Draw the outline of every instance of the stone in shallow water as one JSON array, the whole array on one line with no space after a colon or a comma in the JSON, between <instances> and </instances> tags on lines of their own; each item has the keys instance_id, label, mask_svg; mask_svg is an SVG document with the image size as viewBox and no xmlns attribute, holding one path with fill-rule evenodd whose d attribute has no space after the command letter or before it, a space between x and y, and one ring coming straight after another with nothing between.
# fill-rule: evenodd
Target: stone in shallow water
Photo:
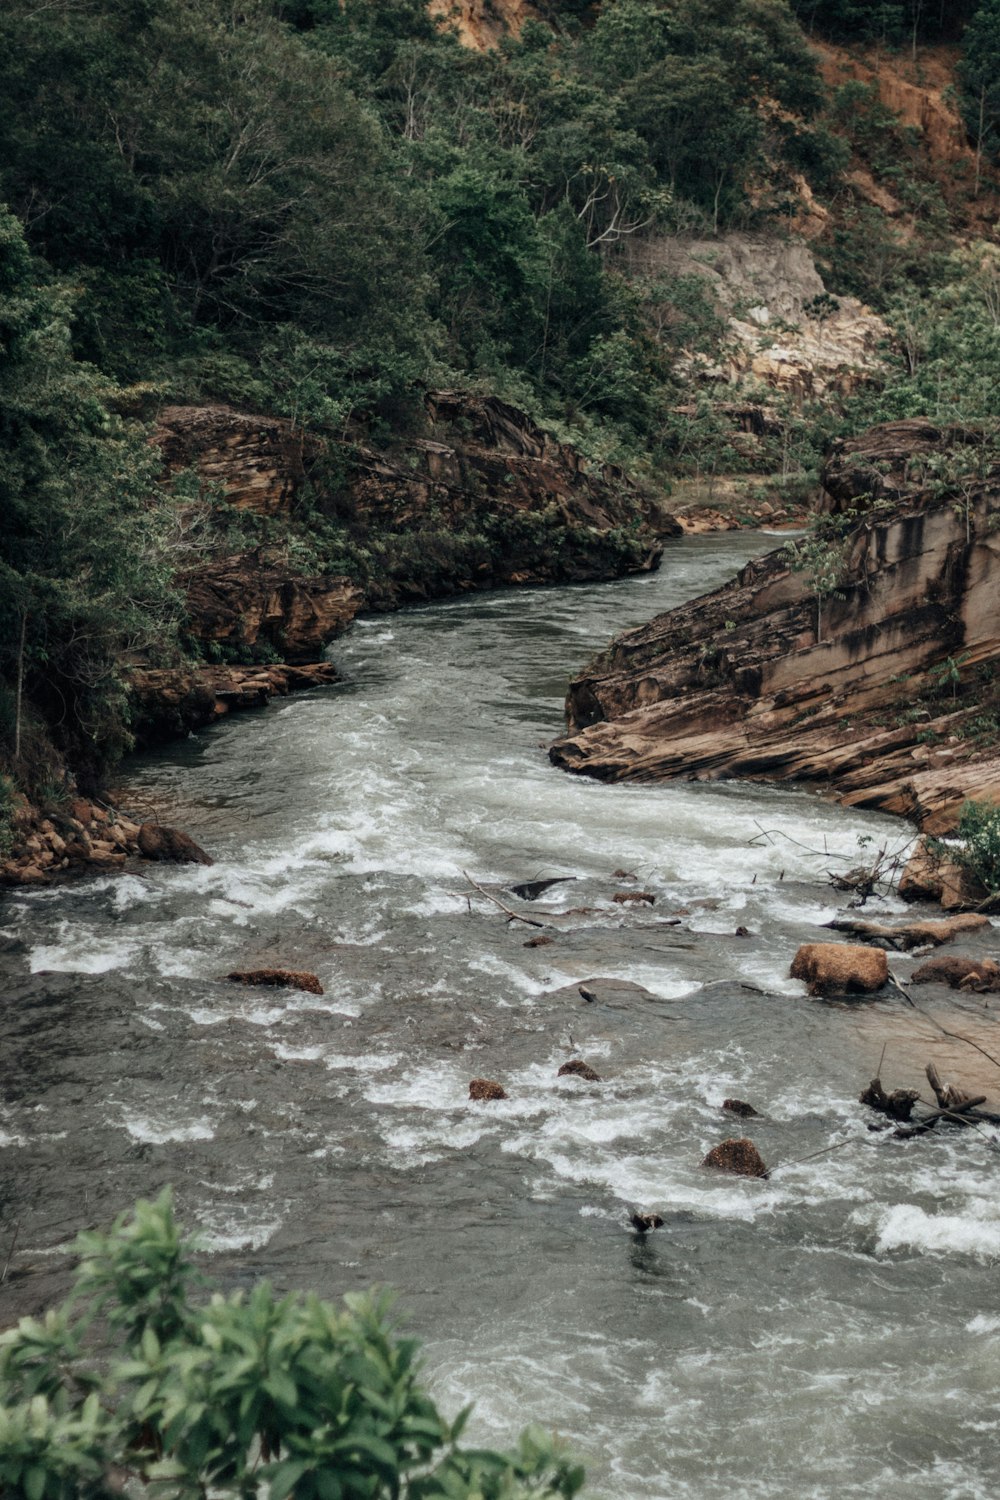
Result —
<instances>
[{"instance_id":1,"label":"stone in shallow water","mask_svg":"<svg viewBox=\"0 0 1000 1500\"><path fill-rule=\"evenodd\" d=\"M232 971L226 977L230 981L253 986L264 986L287 987L322 995L324 990L317 976L307 971L293 971L281 969L261 969L248 971Z\"/></svg>"},{"instance_id":2,"label":"stone in shallow water","mask_svg":"<svg viewBox=\"0 0 1000 1500\"><path fill-rule=\"evenodd\" d=\"M987 958L982 960L956 955L944 955L931 958L914 971L910 978L912 984L943 983L954 989L966 989L984 993L1000 990L1000 968L994 960Z\"/></svg>"},{"instance_id":3,"label":"stone in shallow water","mask_svg":"<svg viewBox=\"0 0 1000 1500\"><path fill-rule=\"evenodd\" d=\"M747 1118L758 1116L759 1112L747 1102L734 1098L726 1098L721 1106L723 1110L738 1116Z\"/></svg>"},{"instance_id":4,"label":"stone in shallow water","mask_svg":"<svg viewBox=\"0 0 1000 1500\"><path fill-rule=\"evenodd\" d=\"M600 1075L588 1064L582 1059L574 1058L566 1062L559 1067L557 1076L575 1076L590 1082L602 1081Z\"/></svg>"},{"instance_id":5,"label":"stone in shallow water","mask_svg":"<svg viewBox=\"0 0 1000 1500\"><path fill-rule=\"evenodd\" d=\"M139 851L144 858L153 861L185 862L206 865L214 864L212 858L196 844L190 836L181 830L154 822L146 822L139 829L137 839Z\"/></svg>"},{"instance_id":6,"label":"stone in shallow water","mask_svg":"<svg viewBox=\"0 0 1000 1500\"><path fill-rule=\"evenodd\" d=\"M790 968L790 977L804 980L811 995L875 992L888 982L888 961L884 950L862 945L821 943L800 945Z\"/></svg>"},{"instance_id":7,"label":"stone in shallow water","mask_svg":"<svg viewBox=\"0 0 1000 1500\"><path fill-rule=\"evenodd\" d=\"M477 1101L493 1101L506 1100L508 1096L502 1085L495 1081L479 1078L471 1080L469 1087L469 1099Z\"/></svg>"},{"instance_id":8,"label":"stone in shallow water","mask_svg":"<svg viewBox=\"0 0 1000 1500\"><path fill-rule=\"evenodd\" d=\"M753 1142L747 1138L729 1138L711 1149L702 1161L701 1166L743 1176L757 1178L767 1178L769 1174L765 1164Z\"/></svg>"}]
</instances>

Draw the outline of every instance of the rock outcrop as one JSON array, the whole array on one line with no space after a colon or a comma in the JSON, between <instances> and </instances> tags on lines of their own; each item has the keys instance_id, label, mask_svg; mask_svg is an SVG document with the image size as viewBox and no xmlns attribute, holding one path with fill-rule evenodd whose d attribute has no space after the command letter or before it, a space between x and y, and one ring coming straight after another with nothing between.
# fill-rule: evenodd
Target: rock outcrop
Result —
<instances>
[{"instance_id":1,"label":"rock outcrop","mask_svg":"<svg viewBox=\"0 0 1000 1500\"><path fill-rule=\"evenodd\" d=\"M730 1138L718 1144L709 1151L701 1163L702 1167L747 1177L766 1179L770 1174L755 1144L749 1138Z\"/></svg>"},{"instance_id":2,"label":"rock outcrop","mask_svg":"<svg viewBox=\"0 0 1000 1500\"><path fill-rule=\"evenodd\" d=\"M718 356L688 355L682 361L683 373L721 386L736 386L747 380L801 400L848 393L879 374L883 366L882 350L891 333L885 322L856 298L829 296L807 243L783 237L734 231L711 240L683 236L649 237L628 247L628 256L636 273L695 277L703 281L729 331Z\"/></svg>"},{"instance_id":3,"label":"rock outcrop","mask_svg":"<svg viewBox=\"0 0 1000 1500\"><path fill-rule=\"evenodd\" d=\"M146 669L134 668L128 677L133 704L133 731L140 746L191 733L234 712L265 706L273 697L337 682L338 676L333 664L323 662L307 665L233 667L215 666Z\"/></svg>"},{"instance_id":4,"label":"rock outcrop","mask_svg":"<svg viewBox=\"0 0 1000 1500\"><path fill-rule=\"evenodd\" d=\"M187 596L190 633L199 641L247 650L263 642L291 661L313 658L363 607L380 608L476 589L500 586L603 579L656 567L662 550L657 537L681 534L679 525L653 507L620 468L588 464L575 449L546 433L522 412L497 398L439 391L426 394L423 432L399 439L388 452L350 442L338 455L344 471L337 480L323 467L323 443L288 420L251 415L222 405L164 408L153 440L163 457L167 479L191 470L204 488L237 509L309 531L299 514L304 487L308 485L312 503L378 560L364 590L338 574L305 576L272 548L234 554L217 551L183 569L178 579Z\"/></svg>"},{"instance_id":5,"label":"rock outcrop","mask_svg":"<svg viewBox=\"0 0 1000 1500\"><path fill-rule=\"evenodd\" d=\"M364 601L363 590L346 577L334 576L303 577L268 559L258 551L216 558L182 573L177 580L186 597L189 633L203 646L221 646L244 654L265 646L289 662L315 662L324 647L350 625Z\"/></svg>"},{"instance_id":6,"label":"rock outcrop","mask_svg":"<svg viewBox=\"0 0 1000 1500\"><path fill-rule=\"evenodd\" d=\"M824 472L832 536L798 572L785 548L750 563L731 584L622 635L571 686L567 706L569 732L549 750L556 765L609 780L677 777L799 779L817 781L847 803L911 816L929 834L951 832L966 797L1000 802L1000 760L989 725L982 731L982 701L1000 659L1000 613L996 605L1000 560L1000 470L981 450L971 454L970 470L987 475L951 491L924 483L934 455L982 444L982 435L917 420L885 425L839 447ZM828 594L816 575L835 568L836 591Z\"/></svg>"}]
</instances>

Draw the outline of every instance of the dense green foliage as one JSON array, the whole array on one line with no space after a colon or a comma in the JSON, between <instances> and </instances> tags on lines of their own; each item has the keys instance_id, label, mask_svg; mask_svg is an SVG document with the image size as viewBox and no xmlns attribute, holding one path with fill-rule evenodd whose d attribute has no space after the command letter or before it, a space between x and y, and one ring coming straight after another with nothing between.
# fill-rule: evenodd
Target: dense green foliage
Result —
<instances>
[{"instance_id":1,"label":"dense green foliage","mask_svg":"<svg viewBox=\"0 0 1000 1500\"><path fill-rule=\"evenodd\" d=\"M108 407L117 394L113 382L72 356L70 332L73 293L57 283L39 286L20 224L0 209L0 758L36 780L45 769L24 704L34 702L84 773L96 772L122 748L120 665L128 653L155 641L165 646L170 636L171 602L158 514L148 504L155 470L140 427L121 420Z\"/></svg>"},{"instance_id":2,"label":"dense green foliage","mask_svg":"<svg viewBox=\"0 0 1000 1500\"><path fill-rule=\"evenodd\" d=\"M963 55L959 69L962 111L968 132L977 149L977 161L983 154L995 158L1000 152L1000 0L982 0L965 33Z\"/></svg>"},{"instance_id":3,"label":"dense green foliage","mask_svg":"<svg viewBox=\"0 0 1000 1500\"><path fill-rule=\"evenodd\" d=\"M1000 890L1000 808L993 804L969 800L963 804L957 830L960 843L958 858L980 881L991 894Z\"/></svg>"},{"instance_id":4,"label":"dense green foliage","mask_svg":"<svg viewBox=\"0 0 1000 1500\"><path fill-rule=\"evenodd\" d=\"M976 8L977 0L790 0L791 7L804 26L838 41L872 41L898 45L905 42L951 40L960 35L965 24Z\"/></svg>"},{"instance_id":5,"label":"dense green foliage","mask_svg":"<svg viewBox=\"0 0 1000 1500\"><path fill-rule=\"evenodd\" d=\"M25 224L32 248L83 286L74 321L77 350L123 380L165 378L174 391L239 396L332 421L359 410L397 417L396 404L417 378L478 378L506 384L551 416L573 421L589 413L641 432L656 374L634 296L597 253L678 212L720 226L761 211L781 169L821 156L807 123L821 102L816 70L781 0L621 0L603 7L590 29L558 40L537 24L497 54L472 54L432 24L421 1L251 0L236 9L222 0L96 0L52 7L12 0L0 18L0 192Z\"/></svg>"},{"instance_id":6,"label":"dense green foliage","mask_svg":"<svg viewBox=\"0 0 1000 1500\"><path fill-rule=\"evenodd\" d=\"M421 1386L415 1344L393 1333L385 1297L347 1297L341 1310L310 1296L277 1298L266 1283L251 1291L197 1296L200 1281L175 1225L169 1189L154 1203L138 1203L133 1217L121 1216L110 1232L81 1234L76 1289L69 1303L0 1335L0 1492L14 1500L83 1500L119 1494L122 1477L142 1475L165 1500L202 1496L311 1500L524 1500L529 1495L571 1500L584 1479L581 1471L536 1428L526 1431L512 1454L461 1448L458 1443L468 1412L448 1423Z\"/></svg>"},{"instance_id":7,"label":"dense green foliage","mask_svg":"<svg viewBox=\"0 0 1000 1500\"><path fill-rule=\"evenodd\" d=\"M817 249L832 292L860 294L897 324L902 352L879 399L883 415L929 410L968 418L994 412L995 291L991 266L952 255L950 206L923 169L919 144L862 83L848 83L828 102L803 31L901 46L956 35L968 20L970 43L961 75L965 119L987 165L998 144L999 1L945 6L938 0L607 0L543 4L538 22L490 53L470 51L414 0L5 0L0 15L0 315L0 771L47 780L40 723L94 780L129 740L118 671L122 659L174 639L163 509L140 425L117 412L153 413L158 401L220 399L289 417L327 441L327 490L342 482L350 441L383 443L424 421L423 391L434 385L500 393L595 459L614 459L651 478L772 468L809 475L839 413L785 409L785 432L748 452L679 354L719 359L725 324L700 279L663 272L634 248L659 236L783 225L801 209L803 182L830 205L829 228ZM411 575L414 587L502 544L500 523L420 549L407 536L358 541L323 499L292 535L245 534L243 541L299 552L315 572L345 567L366 583ZM851 160L868 170L912 219L912 233L839 183ZM517 538L526 560L561 544L556 524ZM216 520L239 547L236 522Z\"/></svg>"}]
</instances>

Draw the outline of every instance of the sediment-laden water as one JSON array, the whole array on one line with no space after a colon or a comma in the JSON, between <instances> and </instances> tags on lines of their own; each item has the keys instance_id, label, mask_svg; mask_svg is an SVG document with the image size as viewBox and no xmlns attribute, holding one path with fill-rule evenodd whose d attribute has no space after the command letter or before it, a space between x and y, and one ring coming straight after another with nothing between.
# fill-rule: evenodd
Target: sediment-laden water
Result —
<instances>
[{"instance_id":1,"label":"sediment-laden water","mask_svg":"<svg viewBox=\"0 0 1000 1500\"><path fill-rule=\"evenodd\" d=\"M893 1087L917 1082L930 1055L961 1082L986 1064L898 999L846 1005L810 1000L786 977L791 954L843 905L824 875L858 855L858 837L903 841L903 826L835 808L804 791L737 785L603 786L552 770L542 747L559 731L566 678L616 631L723 581L753 544L740 536L689 540L670 549L660 575L616 585L489 595L361 622L335 649L345 685L226 723L128 769L135 802L190 831L218 861L10 896L0 910L0 960L4 965L0 1261L18 1225L0 1322L58 1295L73 1234L173 1181L183 1221L201 1230L213 1271L228 1282L261 1277L331 1295L376 1281L398 1287L410 1327L424 1340L432 1390L449 1410L474 1400L476 1437L504 1443L531 1417L558 1429L583 1452L594 1497L978 1499L998 1490L1000 1156L987 1133L952 1133L904 1144L869 1132L855 1098L887 1047L883 1075ZM762 1110L750 1131L774 1172L765 1183L710 1176L698 1168L707 1148L743 1128L719 1111L728 1094ZM553 924L547 946L480 899L467 903L465 872L492 887L547 876L574 876L528 910ZM326 994L241 989L220 979L232 967L313 968ZM992 1037L992 1013L977 996L948 1005L948 1028ZM627 1227L631 1207L657 1208L666 1226L641 1242ZM467 1085L477 1075L502 1081L508 1102L470 1104ZM584 1056L606 1080L598 1085L555 1076L569 1056ZM656 906L621 908L610 897L628 888L653 892Z\"/></svg>"}]
</instances>

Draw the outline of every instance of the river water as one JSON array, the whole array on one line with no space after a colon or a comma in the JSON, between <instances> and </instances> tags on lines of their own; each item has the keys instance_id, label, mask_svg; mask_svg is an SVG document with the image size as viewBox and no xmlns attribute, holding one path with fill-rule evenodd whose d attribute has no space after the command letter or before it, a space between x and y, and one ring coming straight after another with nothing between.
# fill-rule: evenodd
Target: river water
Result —
<instances>
[{"instance_id":1,"label":"river water","mask_svg":"<svg viewBox=\"0 0 1000 1500\"><path fill-rule=\"evenodd\" d=\"M214 866L166 868L9 897L0 912L0 961L5 965L0 1260L18 1226L0 1323L58 1294L74 1232L173 1182L183 1222L200 1230L211 1270L229 1284L261 1278L331 1296L376 1282L397 1287L408 1327L424 1341L430 1387L447 1411L474 1400L473 1437L502 1444L531 1418L559 1430L584 1456L593 1497L849 1497L974 1500L998 1491L1000 1158L987 1133L951 1133L904 1144L870 1132L855 1099L885 1052L887 1086L917 1084L931 1055L960 1083L970 1049L948 1052L935 1024L897 999L842 1005L807 999L787 974L791 954L843 906L824 874L857 860L858 838L905 840L902 824L833 807L807 791L739 785L604 786L553 770L543 748L559 730L566 681L614 632L722 582L761 539L740 535L686 540L669 548L660 574L613 585L491 594L359 622L333 652L345 683L225 723L128 768L132 803L188 830L217 857ZM733 1094L762 1111L749 1132L774 1170L766 1183L715 1176L698 1168L706 1149L742 1127L719 1109ZM515 880L573 876L523 911L546 923L547 945L469 890L465 872L497 893ZM232 967L312 968L326 994L237 988L220 978ZM971 996L935 1013L954 1029L993 1030L983 999ZM503 1082L506 1102L470 1103L467 1084L478 1075ZM665 1226L641 1241L627 1225L632 1207L658 1210ZM585 1057L604 1082L556 1076L568 1057ZM611 896L642 888L657 904L621 906Z\"/></svg>"}]
</instances>

